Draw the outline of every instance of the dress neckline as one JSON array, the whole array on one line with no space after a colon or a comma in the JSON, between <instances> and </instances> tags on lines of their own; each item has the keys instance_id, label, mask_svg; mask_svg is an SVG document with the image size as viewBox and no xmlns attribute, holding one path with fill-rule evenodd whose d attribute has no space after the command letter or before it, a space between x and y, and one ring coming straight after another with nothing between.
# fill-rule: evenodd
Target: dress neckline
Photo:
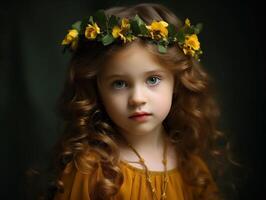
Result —
<instances>
[{"instance_id":1,"label":"dress neckline","mask_svg":"<svg viewBox=\"0 0 266 200\"><path fill-rule=\"evenodd\" d=\"M121 159L120 162L122 164L128 168L132 169L131 170L145 174L145 169L139 168L132 165L128 163L129 162ZM150 175L163 175L164 173L164 171L158 171L150 170L148 171L152 174ZM175 168L167 170L166 173L169 175L173 173L177 173L178 172L178 168L176 166Z\"/></svg>"}]
</instances>

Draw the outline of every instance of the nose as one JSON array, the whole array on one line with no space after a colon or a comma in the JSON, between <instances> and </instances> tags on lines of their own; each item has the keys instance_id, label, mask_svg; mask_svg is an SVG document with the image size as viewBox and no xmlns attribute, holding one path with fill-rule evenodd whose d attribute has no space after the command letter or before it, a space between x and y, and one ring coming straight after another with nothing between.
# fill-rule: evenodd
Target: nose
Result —
<instances>
[{"instance_id":1,"label":"nose","mask_svg":"<svg viewBox=\"0 0 266 200\"><path fill-rule=\"evenodd\" d=\"M128 102L129 104L129 106L140 106L146 104L146 101L145 92L142 87L137 86L137 87L132 88L129 98Z\"/></svg>"}]
</instances>

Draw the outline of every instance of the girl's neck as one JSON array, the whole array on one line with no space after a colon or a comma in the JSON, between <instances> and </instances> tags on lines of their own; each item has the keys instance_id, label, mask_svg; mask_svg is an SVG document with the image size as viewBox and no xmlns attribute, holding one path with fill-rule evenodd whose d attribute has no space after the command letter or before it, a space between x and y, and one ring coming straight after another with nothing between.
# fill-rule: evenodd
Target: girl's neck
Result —
<instances>
[{"instance_id":1,"label":"girl's neck","mask_svg":"<svg viewBox=\"0 0 266 200\"><path fill-rule=\"evenodd\" d=\"M153 133L148 134L136 135L136 134L130 137L125 138L134 148L140 155L145 161L145 163L149 170L154 171L164 171L164 166L162 162L165 142L167 142L167 170L173 169L177 167L176 152L175 148L168 139L165 131L163 127L161 127L155 131L151 132ZM120 159L125 161L138 168L143 169L143 166L135 162L139 162L139 158L137 157L136 153L133 152L131 148L127 146L123 140L119 140L121 141L117 143L120 151Z\"/></svg>"},{"instance_id":2,"label":"girl's neck","mask_svg":"<svg viewBox=\"0 0 266 200\"><path fill-rule=\"evenodd\" d=\"M119 142L119 146L122 148L128 148L127 144L125 143L127 142L131 144L139 153L144 152L151 152L149 153L155 152L163 148L164 144L164 141L166 136L165 131L163 126L161 124L161 126L152 131L148 133L141 134L127 133L120 131L120 135L121 133L126 141L121 140L121 142Z\"/></svg>"}]
</instances>

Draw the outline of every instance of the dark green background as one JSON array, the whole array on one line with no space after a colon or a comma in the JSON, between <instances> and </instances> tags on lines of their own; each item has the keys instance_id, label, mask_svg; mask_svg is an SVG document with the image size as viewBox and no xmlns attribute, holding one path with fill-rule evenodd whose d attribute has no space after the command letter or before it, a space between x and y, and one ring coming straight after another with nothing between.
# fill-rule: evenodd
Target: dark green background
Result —
<instances>
[{"instance_id":1,"label":"dark green background","mask_svg":"<svg viewBox=\"0 0 266 200\"><path fill-rule=\"evenodd\" d=\"M1 19L0 38L0 90L1 160L1 199L27 199L25 172L30 168L46 169L52 148L59 134L57 130L58 122L54 112L55 102L62 88L69 55L61 53L60 43L70 25L78 19L91 14L96 9L117 5L124 5L145 1L87 1L83 0L33 1L10 1L3 3L0 8ZM265 140L265 121L264 117L265 105L265 77L262 56L263 47L262 26L263 13L260 5L246 1L219 1L195 0L187 1L169 0L167 1L152 1L162 3L170 8L182 19L189 17L193 23L204 22L204 28L200 38L204 54L202 61L205 67L214 78L222 111L221 125L223 129L231 138L237 157L245 166L237 180L237 192L236 199L258 199L266 189L263 169L263 152Z\"/></svg>"}]
</instances>

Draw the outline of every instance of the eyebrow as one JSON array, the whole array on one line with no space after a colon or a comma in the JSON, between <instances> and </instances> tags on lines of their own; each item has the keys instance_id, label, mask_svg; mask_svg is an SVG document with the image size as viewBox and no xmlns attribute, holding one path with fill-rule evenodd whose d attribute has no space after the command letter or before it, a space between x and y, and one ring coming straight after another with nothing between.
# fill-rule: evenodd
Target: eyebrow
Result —
<instances>
[{"instance_id":1,"label":"eyebrow","mask_svg":"<svg viewBox=\"0 0 266 200\"><path fill-rule=\"evenodd\" d=\"M128 76L125 74L113 74L108 76L107 77L106 75L105 80L109 80L113 78L122 77ZM155 73L166 73L166 71L164 70L150 70L152 71L147 71L144 73L145 75Z\"/></svg>"}]
</instances>

